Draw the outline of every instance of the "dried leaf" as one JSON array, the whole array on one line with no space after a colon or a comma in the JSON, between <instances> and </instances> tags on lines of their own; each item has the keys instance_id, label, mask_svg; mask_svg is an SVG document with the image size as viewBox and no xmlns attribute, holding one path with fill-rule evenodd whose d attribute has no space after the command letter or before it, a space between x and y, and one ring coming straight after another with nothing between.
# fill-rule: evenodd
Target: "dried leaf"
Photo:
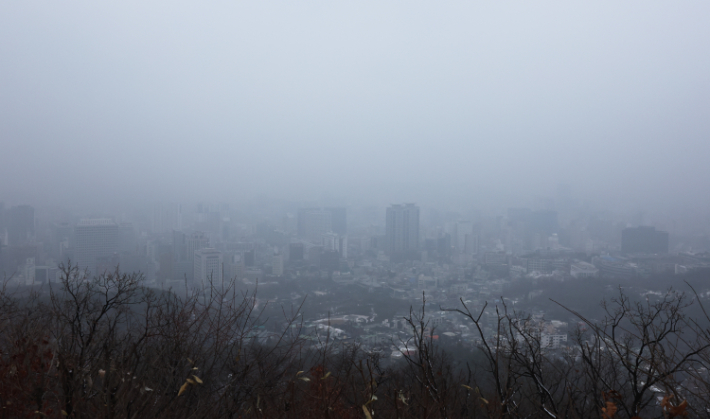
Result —
<instances>
[{"instance_id":1,"label":"dried leaf","mask_svg":"<svg viewBox=\"0 0 710 419\"><path fill-rule=\"evenodd\" d=\"M603 414L603 418L608 419L613 419L618 409L615 403L610 401L606 401L606 405L602 410Z\"/></svg>"},{"instance_id":2,"label":"dried leaf","mask_svg":"<svg viewBox=\"0 0 710 419\"><path fill-rule=\"evenodd\" d=\"M400 392L398 397L401 402L406 405L408 405L408 404L404 395L402 392Z\"/></svg>"},{"instance_id":3,"label":"dried leaf","mask_svg":"<svg viewBox=\"0 0 710 419\"><path fill-rule=\"evenodd\" d=\"M365 417L368 419L372 419L372 417L368 409L364 404L362 407L362 408L365 414Z\"/></svg>"},{"instance_id":4,"label":"dried leaf","mask_svg":"<svg viewBox=\"0 0 710 419\"><path fill-rule=\"evenodd\" d=\"M679 405L675 406L671 403L671 399L675 396L672 394L664 397L661 403L663 410L667 417L671 418L678 417L684 417L688 415L687 408L687 400L683 400Z\"/></svg>"},{"instance_id":5,"label":"dried leaf","mask_svg":"<svg viewBox=\"0 0 710 419\"><path fill-rule=\"evenodd\" d=\"M203 381L198 377L194 375L192 377L194 378L197 383L202 384L203 384Z\"/></svg>"},{"instance_id":6,"label":"dried leaf","mask_svg":"<svg viewBox=\"0 0 710 419\"><path fill-rule=\"evenodd\" d=\"M463 387L469 390L473 390L473 388L467 385L462 384L462 388Z\"/></svg>"},{"instance_id":7,"label":"dried leaf","mask_svg":"<svg viewBox=\"0 0 710 419\"><path fill-rule=\"evenodd\" d=\"M305 371L298 371L296 375L297 376L298 376L304 372Z\"/></svg>"},{"instance_id":8,"label":"dried leaf","mask_svg":"<svg viewBox=\"0 0 710 419\"><path fill-rule=\"evenodd\" d=\"M104 377L106 372L104 371L106 370L100 369L98 372L99 376L103 378Z\"/></svg>"},{"instance_id":9,"label":"dried leaf","mask_svg":"<svg viewBox=\"0 0 710 419\"><path fill-rule=\"evenodd\" d=\"M308 382L310 381L310 378L306 377L299 377L299 379L303 381Z\"/></svg>"},{"instance_id":10,"label":"dried leaf","mask_svg":"<svg viewBox=\"0 0 710 419\"><path fill-rule=\"evenodd\" d=\"M62 417L63 416L68 416L68 414L65 410L61 410Z\"/></svg>"},{"instance_id":11,"label":"dried leaf","mask_svg":"<svg viewBox=\"0 0 710 419\"><path fill-rule=\"evenodd\" d=\"M187 378L186 381L187 383L192 384L194 385L195 383L195 381L191 380L193 379Z\"/></svg>"},{"instance_id":12,"label":"dried leaf","mask_svg":"<svg viewBox=\"0 0 710 419\"><path fill-rule=\"evenodd\" d=\"M321 379L323 380L327 378L331 375L331 372L327 372Z\"/></svg>"},{"instance_id":13,"label":"dried leaf","mask_svg":"<svg viewBox=\"0 0 710 419\"><path fill-rule=\"evenodd\" d=\"M186 381L180 388L178 395L179 396L186 391L189 385L188 381L187 383Z\"/></svg>"}]
</instances>

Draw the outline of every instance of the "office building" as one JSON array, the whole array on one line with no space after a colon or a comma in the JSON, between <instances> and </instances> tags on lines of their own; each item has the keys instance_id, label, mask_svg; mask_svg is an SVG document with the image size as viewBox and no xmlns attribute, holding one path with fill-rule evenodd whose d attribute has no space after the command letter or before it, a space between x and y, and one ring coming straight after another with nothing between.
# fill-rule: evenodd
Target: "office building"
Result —
<instances>
[{"instance_id":1,"label":"office building","mask_svg":"<svg viewBox=\"0 0 710 419\"><path fill-rule=\"evenodd\" d=\"M581 261L577 261L572 263L570 267L570 275L575 278L592 278L598 276L599 270L595 265L585 262Z\"/></svg>"},{"instance_id":2,"label":"office building","mask_svg":"<svg viewBox=\"0 0 710 419\"><path fill-rule=\"evenodd\" d=\"M205 248L194 251L194 283L199 286L206 287L210 286L210 282L217 287L221 287L223 280L223 256L221 252L213 248Z\"/></svg>"},{"instance_id":3,"label":"office building","mask_svg":"<svg viewBox=\"0 0 710 419\"><path fill-rule=\"evenodd\" d=\"M119 226L110 219L83 219L75 226L74 233L75 242L74 249L74 262L81 270L88 269L91 273L100 274L97 270L99 260L113 255L119 251Z\"/></svg>"},{"instance_id":4,"label":"office building","mask_svg":"<svg viewBox=\"0 0 710 419\"><path fill-rule=\"evenodd\" d=\"M196 251L202 249L209 247L209 238L202 232L195 232L190 234L186 234L180 231L172 230L172 260L173 266L171 271L172 279L181 280L186 279L189 283L196 279L194 276L195 268L194 263Z\"/></svg>"},{"instance_id":5,"label":"office building","mask_svg":"<svg viewBox=\"0 0 710 419\"><path fill-rule=\"evenodd\" d=\"M278 254L274 254L272 258L272 274L275 276L282 276L283 274L283 260L282 255Z\"/></svg>"},{"instance_id":6,"label":"office building","mask_svg":"<svg viewBox=\"0 0 710 419\"><path fill-rule=\"evenodd\" d=\"M396 261L419 258L419 222L420 212L419 207L413 204L403 204L401 205L393 205L388 208L386 212L386 244L385 249L391 260Z\"/></svg>"}]
</instances>

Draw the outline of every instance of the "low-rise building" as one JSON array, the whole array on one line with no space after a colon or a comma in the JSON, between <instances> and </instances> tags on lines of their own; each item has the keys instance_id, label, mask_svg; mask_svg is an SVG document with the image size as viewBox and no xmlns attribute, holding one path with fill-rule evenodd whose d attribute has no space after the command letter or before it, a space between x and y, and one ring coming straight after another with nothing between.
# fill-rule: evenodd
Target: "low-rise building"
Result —
<instances>
[{"instance_id":1,"label":"low-rise building","mask_svg":"<svg viewBox=\"0 0 710 419\"><path fill-rule=\"evenodd\" d=\"M570 270L570 275L575 278L590 278L598 276L599 270L594 265L586 262L580 261L572 263Z\"/></svg>"}]
</instances>

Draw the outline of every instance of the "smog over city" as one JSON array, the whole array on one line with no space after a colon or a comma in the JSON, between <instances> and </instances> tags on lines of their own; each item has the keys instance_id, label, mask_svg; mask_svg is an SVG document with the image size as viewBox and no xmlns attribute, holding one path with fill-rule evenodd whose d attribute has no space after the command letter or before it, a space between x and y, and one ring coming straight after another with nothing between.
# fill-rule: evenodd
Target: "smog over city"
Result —
<instances>
[{"instance_id":1,"label":"smog over city","mask_svg":"<svg viewBox=\"0 0 710 419\"><path fill-rule=\"evenodd\" d=\"M52 2L7 2L0 5L0 378L0 404L10 417L230 417L557 418L706 417L710 407L710 318L705 310L710 290L710 2L684 2L405 2L401 1L313 2Z\"/></svg>"}]
</instances>

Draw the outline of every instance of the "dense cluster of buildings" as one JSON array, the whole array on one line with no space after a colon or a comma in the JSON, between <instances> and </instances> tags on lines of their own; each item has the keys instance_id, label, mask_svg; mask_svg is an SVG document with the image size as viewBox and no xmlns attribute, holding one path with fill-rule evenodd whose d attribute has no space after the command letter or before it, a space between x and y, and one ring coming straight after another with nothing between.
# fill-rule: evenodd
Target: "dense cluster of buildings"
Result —
<instances>
[{"instance_id":1,"label":"dense cluster of buildings","mask_svg":"<svg viewBox=\"0 0 710 419\"><path fill-rule=\"evenodd\" d=\"M628 226L592 215L578 220L551 209L510 208L503 217L431 217L423 223L421 208L412 203L390 205L381 213L380 224L349 226L347 207L304 207L282 215L279 221L243 222L224 204L211 207L200 203L194 211L185 212L182 205L156 205L141 222L111 218L80 218L42 224L39 231L33 206L0 207L0 262L3 270L18 277L34 277L36 282L37 275L24 274L34 267L42 272L41 278L67 260L84 270L98 274L119 265L124 269L141 270L149 280L164 285L183 283L202 286L208 282L221 283L226 279L253 281L261 277L293 278L303 275L334 276L341 282L354 277L358 266L387 266L393 269L406 262L483 271L495 278L524 278L587 279L601 276L625 278L660 273L679 273L706 267L707 257L696 252L669 252L669 234L649 226Z\"/></svg>"},{"instance_id":2,"label":"dense cluster of buildings","mask_svg":"<svg viewBox=\"0 0 710 419\"><path fill-rule=\"evenodd\" d=\"M307 283L312 280L329 281L332 287L354 286L366 292L382 294L396 300L418 301L424 292L435 303L455 303L461 297L478 304L496 296L513 281L592 281L596 278L622 279L655 275L676 275L699 269L710 269L710 253L679 248L671 252L670 233L597 214L576 214L567 207L538 209L510 208L503 215L485 216L475 212L465 215L423 210L412 202L375 209L359 210L351 220L351 208L340 206L304 206L263 214L231 209L229 205L199 205L186 212L182 205L156 205L131 218L36 215L33 206L0 207L0 270L18 284L37 285L56 280L59 267L69 261L83 271L94 275L117 269L142 272L150 286L179 289L268 282ZM394 318L365 322L352 320L367 342L380 342L402 326ZM432 316L443 339L467 337L465 327L445 314ZM562 327L540 326L550 347L563 345Z\"/></svg>"}]
</instances>

